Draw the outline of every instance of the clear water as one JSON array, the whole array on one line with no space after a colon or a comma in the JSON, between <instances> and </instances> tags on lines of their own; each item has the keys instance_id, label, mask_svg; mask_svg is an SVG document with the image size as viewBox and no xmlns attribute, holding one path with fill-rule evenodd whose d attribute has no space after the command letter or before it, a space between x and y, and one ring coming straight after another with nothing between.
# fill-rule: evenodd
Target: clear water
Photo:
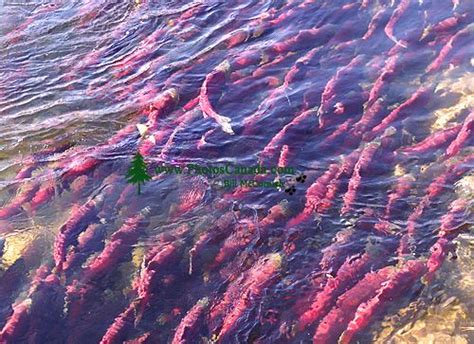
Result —
<instances>
[{"instance_id":1,"label":"clear water","mask_svg":"<svg viewBox=\"0 0 474 344\"><path fill-rule=\"evenodd\" d=\"M350 342L371 343L466 343L474 341L472 246L472 114L474 103L473 64L473 5L468 1L175 1L4 1L0 1L0 200L0 322L2 343L54 343L143 342L303 343L312 341L336 344L356 315L357 305L372 301L376 309ZM156 173L156 166L253 167L260 163L267 167L286 166L287 170L265 176L185 173ZM413 260L426 267L453 203L462 205L446 238L446 256L433 272L407 276L398 274ZM136 153L142 151L151 179L138 188L127 182L126 176ZM414 145L439 132L457 127L464 136L456 132L425 149L409 152ZM261 181L282 180L283 187L234 188L230 182L255 179ZM390 271L383 284L369 283L372 293L362 297L361 280L380 271ZM174 100L151 125L147 117L171 91ZM409 185L387 214L391 195L404 182ZM397 287L374 300L384 285L396 282ZM92 212L78 216L84 204L94 204ZM301 328L302 319L308 310L315 317ZM74 265L59 267L74 254ZM215 116L229 117L229 124L219 123ZM461 142L458 150L449 150L454 140ZM60 241L69 222L68 241ZM206 108L206 94L215 113ZM30 173L17 175L30 165ZM387 28L393 23L393 38ZM375 108L374 117L364 122ZM199 96L200 103L188 103ZM414 214L423 204L421 215Z\"/></svg>"}]
</instances>

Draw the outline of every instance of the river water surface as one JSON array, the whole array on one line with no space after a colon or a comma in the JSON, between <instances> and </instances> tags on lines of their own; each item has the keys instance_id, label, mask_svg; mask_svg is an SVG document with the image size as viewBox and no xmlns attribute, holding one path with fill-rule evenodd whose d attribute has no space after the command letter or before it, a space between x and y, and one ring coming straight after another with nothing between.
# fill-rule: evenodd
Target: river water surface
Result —
<instances>
[{"instance_id":1,"label":"river water surface","mask_svg":"<svg viewBox=\"0 0 474 344\"><path fill-rule=\"evenodd\" d=\"M473 197L474 55L474 3L463 0L325 1L319 0L155 1L22 1L0 0L0 343L474 343Z\"/></svg>"}]
</instances>

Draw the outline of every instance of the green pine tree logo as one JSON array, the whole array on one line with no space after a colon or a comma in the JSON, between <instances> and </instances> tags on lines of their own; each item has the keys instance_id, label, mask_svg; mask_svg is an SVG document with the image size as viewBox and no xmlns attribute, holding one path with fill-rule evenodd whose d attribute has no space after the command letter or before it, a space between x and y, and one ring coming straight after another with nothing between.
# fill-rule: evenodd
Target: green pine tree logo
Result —
<instances>
[{"instance_id":1,"label":"green pine tree logo","mask_svg":"<svg viewBox=\"0 0 474 344\"><path fill-rule=\"evenodd\" d=\"M142 194L141 193L141 185L147 181L152 180L150 176L147 172L147 166L142 155L138 152L134 157L131 164L126 177L128 183L137 184L138 190L138 195Z\"/></svg>"}]
</instances>

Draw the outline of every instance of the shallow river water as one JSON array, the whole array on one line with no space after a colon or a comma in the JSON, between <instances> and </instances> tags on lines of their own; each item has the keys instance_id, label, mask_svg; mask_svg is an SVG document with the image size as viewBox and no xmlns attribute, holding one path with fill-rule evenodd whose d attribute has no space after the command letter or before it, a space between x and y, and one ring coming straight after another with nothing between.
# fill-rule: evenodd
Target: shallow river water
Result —
<instances>
[{"instance_id":1,"label":"shallow river water","mask_svg":"<svg viewBox=\"0 0 474 344\"><path fill-rule=\"evenodd\" d=\"M473 197L474 193L474 3L470 0L366 0L354 1L332 0L124 1L0 0L0 343L474 343Z\"/></svg>"}]
</instances>

